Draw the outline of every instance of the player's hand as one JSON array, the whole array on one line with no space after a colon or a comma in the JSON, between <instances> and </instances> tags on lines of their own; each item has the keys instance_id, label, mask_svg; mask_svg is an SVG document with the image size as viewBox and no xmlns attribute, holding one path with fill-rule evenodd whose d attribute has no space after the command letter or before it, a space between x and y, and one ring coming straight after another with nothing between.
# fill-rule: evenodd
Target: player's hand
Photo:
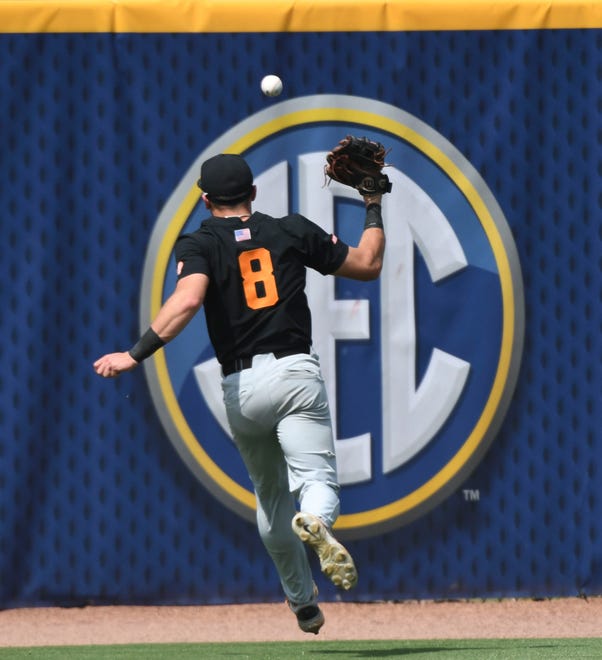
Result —
<instances>
[{"instance_id":1,"label":"player's hand","mask_svg":"<svg viewBox=\"0 0 602 660\"><path fill-rule=\"evenodd\" d=\"M106 378L118 377L121 373L134 369L139 364L131 356L128 352L119 352L105 355L94 362L93 367L97 374Z\"/></svg>"},{"instance_id":2,"label":"player's hand","mask_svg":"<svg viewBox=\"0 0 602 660\"><path fill-rule=\"evenodd\" d=\"M382 194L378 193L369 193L362 196L366 207L374 203L378 204L382 204Z\"/></svg>"}]
</instances>

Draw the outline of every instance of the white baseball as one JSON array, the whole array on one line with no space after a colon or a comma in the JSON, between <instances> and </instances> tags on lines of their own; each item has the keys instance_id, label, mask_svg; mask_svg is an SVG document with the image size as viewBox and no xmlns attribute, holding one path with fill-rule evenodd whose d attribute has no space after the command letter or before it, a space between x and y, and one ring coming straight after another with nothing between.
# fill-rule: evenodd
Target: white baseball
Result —
<instances>
[{"instance_id":1,"label":"white baseball","mask_svg":"<svg viewBox=\"0 0 602 660\"><path fill-rule=\"evenodd\" d=\"M275 97L280 95L283 89L283 84L281 79L277 75L269 74L262 78L261 85L261 89L264 95L271 97Z\"/></svg>"}]
</instances>

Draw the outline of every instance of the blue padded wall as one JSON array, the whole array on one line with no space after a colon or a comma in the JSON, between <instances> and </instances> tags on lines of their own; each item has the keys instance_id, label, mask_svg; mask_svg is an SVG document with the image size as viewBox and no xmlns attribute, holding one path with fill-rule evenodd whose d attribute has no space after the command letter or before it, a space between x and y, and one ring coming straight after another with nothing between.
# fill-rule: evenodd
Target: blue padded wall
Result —
<instances>
[{"instance_id":1,"label":"blue padded wall","mask_svg":"<svg viewBox=\"0 0 602 660\"><path fill-rule=\"evenodd\" d=\"M403 109L435 128L472 162L496 197L514 234L523 271L526 306L525 350L517 390L503 425L489 452L463 487L428 514L406 526L376 538L349 542L362 574L357 590L340 598L351 600L600 594L602 586L600 463L602 442L599 408L602 382L601 35L599 30L475 32L140 35L126 34L0 35L0 198L2 202L0 256L0 525L0 606L100 603L212 603L281 600L280 587L253 525L232 514L203 489L177 456L157 419L141 369L113 382L96 378L90 365L101 353L128 347L137 336L140 283L146 247L156 216L186 170L209 142L269 102L258 92L262 73L275 70L285 79L285 98L326 93L371 97ZM333 587L319 579L325 599L336 598ZM467 500L464 490L480 493L478 501Z\"/></svg>"}]
</instances>

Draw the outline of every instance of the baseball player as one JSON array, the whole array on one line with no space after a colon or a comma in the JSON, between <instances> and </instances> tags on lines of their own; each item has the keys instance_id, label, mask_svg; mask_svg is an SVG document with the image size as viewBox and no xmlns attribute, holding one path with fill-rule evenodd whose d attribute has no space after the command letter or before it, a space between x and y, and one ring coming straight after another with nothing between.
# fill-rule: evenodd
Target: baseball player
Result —
<instances>
[{"instance_id":1,"label":"baseball player","mask_svg":"<svg viewBox=\"0 0 602 660\"><path fill-rule=\"evenodd\" d=\"M256 496L258 532L275 565L289 606L303 631L317 634L324 622L304 543L318 554L321 569L337 587L347 590L357 583L357 570L347 549L333 536L332 529L339 513L339 492L331 418L318 358L312 349L311 318L305 294L306 268L360 280L376 279L381 272L385 243L381 211L381 194L363 194L366 209L364 230L357 247L351 247L298 213L277 219L251 209L257 192L249 166L240 155L219 154L203 162L198 186L203 190L202 199L210 215L196 231L179 237L175 246L178 282L173 293L163 305L147 331L129 351L104 355L94 363L94 369L102 377L114 377L132 369L177 335L204 304L208 332L223 373L223 395L233 438L252 480Z\"/></svg>"}]
</instances>

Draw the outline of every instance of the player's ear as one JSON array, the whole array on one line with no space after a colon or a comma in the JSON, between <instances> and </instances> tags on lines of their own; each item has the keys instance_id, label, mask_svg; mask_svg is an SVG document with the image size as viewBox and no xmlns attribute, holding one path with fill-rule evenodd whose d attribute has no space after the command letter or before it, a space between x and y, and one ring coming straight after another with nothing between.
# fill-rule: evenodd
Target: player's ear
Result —
<instances>
[{"instance_id":1,"label":"player's ear","mask_svg":"<svg viewBox=\"0 0 602 660\"><path fill-rule=\"evenodd\" d=\"M256 198L257 193L257 189L256 185L253 185L251 194L250 199L251 202L255 200Z\"/></svg>"},{"instance_id":2,"label":"player's ear","mask_svg":"<svg viewBox=\"0 0 602 660\"><path fill-rule=\"evenodd\" d=\"M209 209L211 208L211 203L206 193L203 193L202 195L202 199L204 203L206 208Z\"/></svg>"}]
</instances>

